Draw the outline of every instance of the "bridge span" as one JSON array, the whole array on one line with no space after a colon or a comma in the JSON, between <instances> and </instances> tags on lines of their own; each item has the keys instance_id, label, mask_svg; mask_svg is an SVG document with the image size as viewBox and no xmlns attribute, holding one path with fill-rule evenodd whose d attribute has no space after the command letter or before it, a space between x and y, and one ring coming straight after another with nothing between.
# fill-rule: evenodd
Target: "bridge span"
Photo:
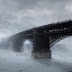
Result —
<instances>
[{"instance_id":1,"label":"bridge span","mask_svg":"<svg viewBox=\"0 0 72 72\"><path fill-rule=\"evenodd\" d=\"M11 41L13 44L13 50L17 52L21 52L23 48L23 42L26 40L30 40L33 46L32 56L33 55L35 57L51 57L51 52L50 48L56 43L61 40L67 37L72 35L72 20L68 20L68 21L59 22L46 25L38 27L33 28L25 31L23 31L12 36L8 38L10 42Z\"/></svg>"}]
</instances>

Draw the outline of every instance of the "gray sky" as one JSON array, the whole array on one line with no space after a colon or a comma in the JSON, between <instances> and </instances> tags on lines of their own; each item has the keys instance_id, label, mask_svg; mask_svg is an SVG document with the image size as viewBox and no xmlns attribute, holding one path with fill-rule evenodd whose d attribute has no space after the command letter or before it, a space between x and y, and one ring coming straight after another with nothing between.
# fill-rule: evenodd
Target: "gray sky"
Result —
<instances>
[{"instance_id":1,"label":"gray sky","mask_svg":"<svg viewBox=\"0 0 72 72\"><path fill-rule=\"evenodd\" d=\"M4 33L10 35L24 30L37 26L44 25L50 23L59 21L67 19L72 18L72 0L0 0L0 33Z\"/></svg>"}]
</instances>

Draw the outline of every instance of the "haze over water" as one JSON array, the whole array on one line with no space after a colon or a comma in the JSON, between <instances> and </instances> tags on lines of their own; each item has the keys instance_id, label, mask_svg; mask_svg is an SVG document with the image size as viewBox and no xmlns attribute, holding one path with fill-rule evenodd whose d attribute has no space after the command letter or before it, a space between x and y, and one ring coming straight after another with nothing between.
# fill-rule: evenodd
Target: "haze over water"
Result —
<instances>
[{"instance_id":1,"label":"haze over water","mask_svg":"<svg viewBox=\"0 0 72 72\"><path fill-rule=\"evenodd\" d=\"M31 56L32 46L27 40L24 44L24 51L20 53L15 53L17 52L12 51L12 46L10 42L10 44L5 40L1 42L0 47L0 72L71 72L72 70L72 37L67 37L69 38L66 38L60 41L54 45L51 49L52 53L52 57L51 59L47 58L36 59Z\"/></svg>"}]
</instances>

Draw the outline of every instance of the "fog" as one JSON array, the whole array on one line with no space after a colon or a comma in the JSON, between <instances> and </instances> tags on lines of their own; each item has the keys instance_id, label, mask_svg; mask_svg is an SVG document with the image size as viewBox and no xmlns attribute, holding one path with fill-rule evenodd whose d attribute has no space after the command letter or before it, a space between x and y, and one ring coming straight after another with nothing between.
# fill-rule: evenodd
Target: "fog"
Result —
<instances>
[{"instance_id":1,"label":"fog","mask_svg":"<svg viewBox=\"0 0 72 72\"><path fill-rule=\"evenodd\" d=\"M32 57L32 54L31 53L33 49L31 44L28 40L24 42L23 48L23 52L17 53L19 52L14 52L12 49L12 44L9 42L7 42L7 39L2 39L0 43L0 72L67 72L72 71L72 43L71 45L72 41L72 37L67 37L69 38L66 38L58 42L52 47L51 48L52 57L51 59L47 58L42 58L40 59Z\"/></svg>"},{"instance_id":2,"label":"fog","mask_svg":"<svg viewBox=\"0 0 72 72\"><path fill-rule=\"evenodd\" d=\"M11 42L9 42L7 38L15 34L23 31L29 29L40 26L45 25L52 23L59 22L57 21L62 21L70 19L72 19L72 0L0 0L0 72L68 72L72 71L72 37L66 38L64 40L60 41L54 45L51 49L52 57L51 59L36 59L31 56L31 53L33 49L31 44L27 41L24 43L23 48L23 52L17 53L19 52L14 52L13 50L13 46Z\"/></svg>"}]
</instances>

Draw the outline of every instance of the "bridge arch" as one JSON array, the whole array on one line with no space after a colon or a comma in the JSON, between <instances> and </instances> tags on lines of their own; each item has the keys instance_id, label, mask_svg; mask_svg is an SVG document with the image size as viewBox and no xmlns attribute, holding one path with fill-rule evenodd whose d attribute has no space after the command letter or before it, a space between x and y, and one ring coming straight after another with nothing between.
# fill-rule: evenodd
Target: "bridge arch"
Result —
<instances>
[{"instance_id":1,"label":"bridge arch","mask_svg":"<svg viewBox=\"0 0 72 72\"><path fill-rule=\"evenodd\" d=\"M33 40L31 39L24 39L23 42L24 43L27 41L29 41L33 47Z\"/></svg>"},{"instance_id":2,"label":"bridge arch","mask_svg":"<svg viewBox=\"0 0 72 72\"><path fill-rule=\"evenodd\" d=\"M60 40L53 45L50 49L51 51L51 55L53 59L64 60L68 61L66 60L70 58L67 57L71 57L72 51L72 36L68 36L70 37L66 37L61 40Z\"/></svg>"},{"instance_id":3,"label":"bridge arch","mask_svg":"<svg viewBox=\"0 0 72 72\"><path fill-rule=\"evenodd\" d=\"M71 35L68 35L66 36L64 35L64 36L59 36L59 37L57 37L57 38L56 37L54 39L52 39L51 43L50 43L50 48L53 46L58 42L66 38L71 37ZM55 39L56 38L56 39Z\"/></svg>"},{"instance_id":4,"label":"bridge arch","mask_svg":"<svg viewBox=\"0 0 72 72\"><path fill-rule=\"evenodd\" d=\"M26 41L28 41L30 46L31 47L27 46L28 47L32 50L30 50L32 53L33 49L33 45L34 47L33 42L33 40L31 39L24 39L23 42L23 50L25 50L26 49L25 44ZM26 44L28 44L27 42Z\"/></svg>"}]
</instances>

